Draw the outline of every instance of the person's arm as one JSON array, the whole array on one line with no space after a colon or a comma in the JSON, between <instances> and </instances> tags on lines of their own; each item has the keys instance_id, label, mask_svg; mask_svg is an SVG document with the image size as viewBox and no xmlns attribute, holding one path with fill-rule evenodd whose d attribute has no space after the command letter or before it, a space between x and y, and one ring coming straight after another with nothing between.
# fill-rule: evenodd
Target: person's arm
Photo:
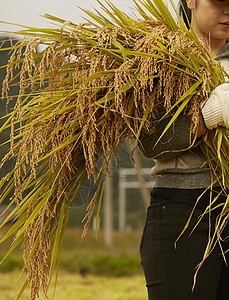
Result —
<instances>
[{"instance_id":1,"label":"person's arm","mask_svg":"<svg viewBox=\"0 0 229 300\"><path fill-rule=\"evenodd\" d=\"M151 158L169 159L175 157L183 151L190 149L193 146L195 146L194 142L199 138L205 134L208 129L210 130L219 126L223 126L229 129L229 83L224 83L217 87L210 95L207 101L202 104L199 127L198 125L197 132L190 135L190 119L188 116L180 115L171 127L165 133L161 139L160 137L172 117L164 119L157 124L153 133L151 134L143 131L139 139L140 140L139 145L141 151L146 157Z\"/></svg>"},{"instance_id":2,"label":"person's arm","mask_svg":"<svg viewBox=\"0 0 229 300\"><path fill-rule=\"evenodd\" d=\"M170 128L166 132L161 138L161 136L164 130L171 119L171 117L166 118L162 120L155 125L154 132L150 134L146 131L143 131L139 139L139 147L145 157L151 158L170 159L176 156L180 153L190 148L192 144L192 139L190 136L190 122L189 117L184 115L180 115ZM198 135L202 132L202 126L199 133L198 131Z\"/></svg>"},{"instance_id":3,"label":"person's arm","mask_svg":"<svg viewBox=\"0 0 229 300\"><path fill-rule=\"evenodd\" d=\"M218 126L223 126L227 128L229 128L229 83L224 83L215 88L210 95L207 101L204 102L201 109L204 121L205 124L208 129L212 129L217 127Z\"/></svg>"}]
</instances>

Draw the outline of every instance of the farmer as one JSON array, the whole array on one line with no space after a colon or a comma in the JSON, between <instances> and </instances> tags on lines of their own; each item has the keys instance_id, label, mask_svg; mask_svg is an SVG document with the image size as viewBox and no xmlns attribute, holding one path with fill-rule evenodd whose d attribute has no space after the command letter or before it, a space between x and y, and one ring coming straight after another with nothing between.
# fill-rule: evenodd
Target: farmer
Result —
<instances>
[{"instance_id":1,"label":"farmer","mask_svg":"<svg viewBox=\"0 0 229 300\"><path fill-rule=\"evenodd\" d=\"M221 188L217 184L206 192L206 188L211 185L213 178L198 148L206 131L215 128L219 125L229 128L229 83L224 83L216 88L210 95L209 99L202 105L199 127L190 140L190 121L188 116L181 115L158 143L156 143L168 123L170 118L165 119L159 122L153 134L142 133L140 140L140 147L146 157L155 159L156 165L152 170L157 180L151 194L151 201L148 210L146 223L143 233L140 248L142 262L147 284L149 300L229 300L229 269L226 264L218 242L197 273L196 269L203 258L208 241L210 228L213 232L218 213L216 209L211 212L211 219L206 215L191 234L193 228L209 203ZM207 50L211 50L215 59L220 61L224 68L229 71L229 43L227 44L229 37L229 0L182 0L185 13L180 5L180 13L185 21L187 15L190 23L192 18L194 31ZM204 192L197 205L187 230L180 236L198 198ZM216 203L225 202L225 196L221 195ZM225 239L221 244L225 249L229 248Z\"/></svg>"}]
</instances>

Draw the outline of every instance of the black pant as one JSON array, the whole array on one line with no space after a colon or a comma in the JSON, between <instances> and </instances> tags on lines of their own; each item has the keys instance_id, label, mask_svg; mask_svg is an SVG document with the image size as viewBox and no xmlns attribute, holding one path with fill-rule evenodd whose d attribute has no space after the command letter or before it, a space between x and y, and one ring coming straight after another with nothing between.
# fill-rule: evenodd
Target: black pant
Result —
<instances>
[{"instance_id":1,"label":"black pant","mask_svg":"<svg viewBox=\"0 0 229 300\"><path fill-rule=\"evenodd\" d=\"M183 229L189 217L196 199L204 190L154 189L151 193L151 203L148 209L146 224L144 229L140 247L141 257L148 290L149 300L187 300L191 299L200 300L229 300L229 269L225 264L218 245L206 260L198 273L194 289L192 292L195 269L201 261L208 241L209 229L209 217L207 214L190 236L190 232L203 212L209 200L209 193L204 195L194 213L188 228L178 240L175 247L175 242ZM213 228L217 214L213 214L211 220ZM226 199L222 195L221 202Z\"/></svg>"}]
</instances>

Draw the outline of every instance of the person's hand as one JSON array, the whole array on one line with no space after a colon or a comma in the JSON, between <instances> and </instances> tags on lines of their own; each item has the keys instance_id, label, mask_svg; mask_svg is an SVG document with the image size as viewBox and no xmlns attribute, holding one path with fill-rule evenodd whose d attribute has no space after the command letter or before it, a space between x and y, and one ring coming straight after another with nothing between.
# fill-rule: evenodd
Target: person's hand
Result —
<instances>
[{"instance_id":1,"label":"person's hand","mask_svg":"<svg viewBox=\"0 0 229 300\"><path fill-rule=\"evenodd\" d=\"M212 129L217 127L218 126L223 126L227 128L229 128L229 83L223 83L213 90L208 100L202 103L201 108L203 119L205 124L208 129Z\"/></svg>"}]
</instances>

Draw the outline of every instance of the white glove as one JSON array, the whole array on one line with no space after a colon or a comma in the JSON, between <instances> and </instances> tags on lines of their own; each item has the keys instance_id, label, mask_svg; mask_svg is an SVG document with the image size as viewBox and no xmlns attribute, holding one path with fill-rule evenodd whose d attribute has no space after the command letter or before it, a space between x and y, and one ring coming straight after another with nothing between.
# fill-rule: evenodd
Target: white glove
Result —
<instances>
[{"instance_id":1,"label":"white glove","mask_svg":"<svg viewBox=\"0 0 229 300\"><path fill-rule=\"evenodd\" d=\"M229 83L223 83L213 90L208 100L203 103L202 102L201 108L204 121L205 124L208 129L212 129L217 127L218 126L223 126L227 128L229 128Z\"/></svg>"}]
</instances>

